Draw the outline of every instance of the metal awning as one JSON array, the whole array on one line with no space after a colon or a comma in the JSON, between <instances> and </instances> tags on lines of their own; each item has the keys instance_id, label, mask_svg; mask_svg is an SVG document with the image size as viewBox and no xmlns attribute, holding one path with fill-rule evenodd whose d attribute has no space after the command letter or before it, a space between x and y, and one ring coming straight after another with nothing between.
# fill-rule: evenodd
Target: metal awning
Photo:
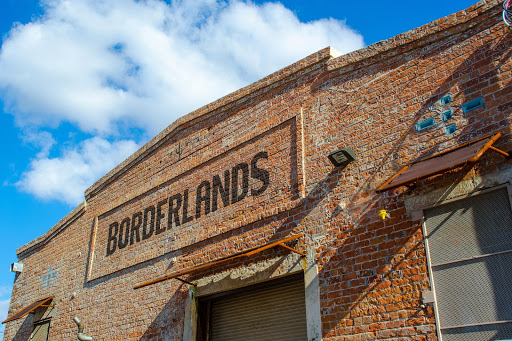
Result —
<instances>
[{"instance_id":1,"label":"metal awning","mask_svg":"<svg viewBox=\"0 0 512 341\"><path fill-rule=\"evenodd\" d=\"M2 322L2 324L19 319L23 317L36 309L41 306L46 307L51 306L46 304L54 298L54 296L52 296L36 301L29 305L25 307L13 315Z\"/></svg>"},{"instance_id":2,"label":"metal awning","mask_svg":"<svg viewBox=\"0 0 512 341\"><path fill-rule=\"evenodd\" d=\"M296 235L290 236L274 242L270 242L250 249L221 258L198 265L174 272L152 280L136 285L134 289L140 288L167 280L172 279L177 279L188 284L192 284L178 277L209 268L213 266L228 262L232 260L250 256L271 248L278 246L280 246L299 254L304 257L305 254L284 244L284 243L301 238L303 234L298 234Z\"/></svg>"},{"instance_id":3,"label":"metal awning","mask_svg":"<svg viewBox=\"0 0 512 341\"><path fill-rule=\"evenodd\" d=\"M483 154L486 150L491 149L509 157L509 154L491 145L501 136L501 133L496 133L458 146L448 150L411 163L404 166L376 190L379 192L387 190L413 182L419 179L434 175L463 165L469 163L476 162Z\"/></svg>"}]
</instances>

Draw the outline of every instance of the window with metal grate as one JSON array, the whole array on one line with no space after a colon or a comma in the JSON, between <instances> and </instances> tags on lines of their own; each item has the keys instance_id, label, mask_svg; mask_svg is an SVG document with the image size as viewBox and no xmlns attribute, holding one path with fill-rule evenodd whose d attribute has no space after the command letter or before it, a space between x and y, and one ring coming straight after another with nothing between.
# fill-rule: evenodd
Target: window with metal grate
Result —
<instances>
[{"instance_id":1,"label":"window with metal grate","mask_svg":"<svg viewBox=\"0 0 512 341\"><path fill-rule=\"evenodd\" d=\"M429 209L424 211L427 246L432 274L442 340L447 341L472 340L499 340L512 339L512 213L507 188L496 190Z\"/></svg>"},{"instance_id":2,"label":"window with metal grate","mask_svg":"<svg viewBox=\"0 0 512 341\"><path fill-rule=\"evenodd\" d=\"M42 320L35 322L34 323L33 328L32 335L30 340L35 341L47 341L48 339L49 332L50 326L50 319L44 319L46 320Z\"/></svg>"}]
</instances>

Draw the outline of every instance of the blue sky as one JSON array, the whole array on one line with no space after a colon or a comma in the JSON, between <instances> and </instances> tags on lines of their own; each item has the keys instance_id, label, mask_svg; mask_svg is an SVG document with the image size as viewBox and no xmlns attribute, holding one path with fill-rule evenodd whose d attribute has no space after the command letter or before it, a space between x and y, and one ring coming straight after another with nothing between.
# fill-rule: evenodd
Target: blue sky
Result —
<instances>
[{"instance_id":1,"label":"blue sky","mask_svg":"<svg viewBox=\"0 0 512 341\"><path fill-rule=\"evenodd\" d=\"M2 37L0 61L0 134L4 151L0 163L0 220L2 235L0 242L0 318L4 319L14 277L8 266L17 260L14 250L44 233L83 200L83 190L177 118L193 110L322 48L330 45L345 53L396 35L470 6L477 1L458 0L446 1L432 0L427 2L397 1L283 0L281 4L258 1L251 3L234 0L229 3L220 3L213 0L185 0L172 4L160 1L98 0L47 1L25 0L2 0L0 6L0 33Z\"/></svg>"}]
</instances>

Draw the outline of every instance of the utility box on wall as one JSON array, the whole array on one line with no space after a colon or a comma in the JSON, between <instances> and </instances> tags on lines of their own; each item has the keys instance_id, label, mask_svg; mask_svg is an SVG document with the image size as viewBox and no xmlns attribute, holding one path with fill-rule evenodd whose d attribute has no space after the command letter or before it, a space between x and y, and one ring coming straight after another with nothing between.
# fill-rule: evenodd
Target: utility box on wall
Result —
<instances>
[{"instance_id":1,"label":"utility box on wall","mask_svg":"<svg viewBox=\"0 0 512 341\"><path fill-rule=\"evenodd\" d=\"M23 264L21 263L12 263L10 267L10 272L16 272L21 273L23 269Z\"/></svg>"}]
</instances>

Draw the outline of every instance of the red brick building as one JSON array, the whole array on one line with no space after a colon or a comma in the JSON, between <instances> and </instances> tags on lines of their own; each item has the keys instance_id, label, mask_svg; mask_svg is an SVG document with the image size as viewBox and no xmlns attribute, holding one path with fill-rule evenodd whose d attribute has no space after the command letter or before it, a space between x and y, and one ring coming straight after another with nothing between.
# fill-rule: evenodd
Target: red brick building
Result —
<instances>
[{"instance_id":1,"label":"red brick building","mask_svg":"<svg viewBox=\"0 0 512 341\"><path fill-rule=\"evenodd\" d=\"M511 162L505 153L511 149L512 81L512 32L502 21L499 1L484 0L462 11L393 38L342 56L329 47L181 118L89 188L82 203L45 234L16 251L23 270L16 275L4 340L63 340L77 338L76 315L84 324L81 339L112 340L436 340L496 340L512 338L512 216L510 201ZM328 156L339 149L343 154L335 165Z\"/></svg>"}]
</instances>

